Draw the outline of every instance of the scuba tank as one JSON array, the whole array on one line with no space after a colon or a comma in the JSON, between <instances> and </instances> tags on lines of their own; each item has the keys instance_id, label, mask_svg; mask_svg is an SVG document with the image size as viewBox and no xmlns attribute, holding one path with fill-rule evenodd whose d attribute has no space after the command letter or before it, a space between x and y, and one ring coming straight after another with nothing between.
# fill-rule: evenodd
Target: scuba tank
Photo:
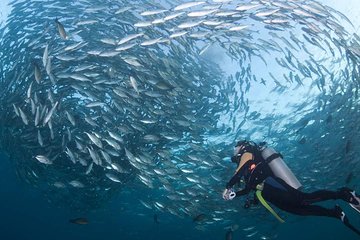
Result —
<instances>
[{"instance_id":1,"label":"scuba tank","mask_svg":"<svg viewBox=\"0 0 360 240\"><path fill-rule=\"evenodd\" d=\"M268 165L275 176L280 178L283 180L292 187L296 189L298 189L302 186L301 184L296 177L283 160L281 154L277 153L273 148L262 146L263 147L259 150L261 151L261 155L265 161Z\"/></svg>"}]
</instances>

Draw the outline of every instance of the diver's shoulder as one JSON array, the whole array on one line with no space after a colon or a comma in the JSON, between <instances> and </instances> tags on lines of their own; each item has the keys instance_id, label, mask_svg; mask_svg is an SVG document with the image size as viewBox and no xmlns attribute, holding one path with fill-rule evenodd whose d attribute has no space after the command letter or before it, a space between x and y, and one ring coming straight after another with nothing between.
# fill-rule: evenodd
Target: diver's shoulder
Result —
<instances>
[{"instance_id":1,"label":"diver's shoulder","mask_svg":"<svg viewBox=\"0 0 360 240\"><path fill-rule=\"evenodd\" d=\"M253 155L254 157L253 153L249 152L245 152L241 157L241 160L249 160L253 159Z\"/></svg>"}]
</instances>

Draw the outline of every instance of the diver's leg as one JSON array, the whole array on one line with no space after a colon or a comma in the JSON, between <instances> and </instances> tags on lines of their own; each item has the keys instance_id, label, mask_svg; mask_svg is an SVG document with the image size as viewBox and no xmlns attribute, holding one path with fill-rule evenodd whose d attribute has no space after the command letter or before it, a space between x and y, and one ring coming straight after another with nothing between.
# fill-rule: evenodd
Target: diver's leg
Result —
<instances>
[{"instance_id":1,"label":"diver's leg","mask_svg":"<svg viewBox=\"0 0 360 240\"><path fill-rule=\"evenodd\" d=\"M276 201L280 201L288 205L309 205L313 203L329 200L341 199L358 207L360 205L359 198L356 197L354 191L348 188L342 188L337 191L324 190L320 190L309 193L306 193L296 189L287 184L286 182L279 178L272 178L272 181L265 181L263 193L264 198L271 202Z\"/></svg>"},{"instance_id":2,"label":"diver's leg","mask_svg":"<svg viewBox=\"0 0 360 240\"><path fill-rule=\"evenodd\" d=\"M341 199L342 195L340 192L336 191L323 190L320 190L309 193L301 192L299 195L299 196L302 200L302 204L307 205L317 202L329 200Z\"/></svg>"},{"instance_id":3,"label":"diver's leg","mask_svg":"<svg viewBox=\"0 0 360 240\"><path fill-rule=\"evenodd\" d=\"M309 193L306 193L296 189L287 184L285 181L280 178L274 178L275 180L293 196L293 201L298 202L299 200L301 204L310 204L322 201L331 200L335 200L340 199L345 201L356 206L356 207L360 208L360 197L355 194L355 191L345 187L341 188L337 191L325 190L320 190Z\"/></svg>"},{"instance_id":4,"label":"diver's leg","mask_svg":"<svg viewBox=\"0 0 360 240\"><path fill-rule=\"evenodd\" d=\"M281 189L273 187L273 186L265 183L262 193L263 198L270 202L278 208L293 214L305 216L324 216L336 218L341 220L346 226L359 235L360 235L360 231L354 227L350 224L348 219L342 209L337 205L332 209L325 208L321 206L306 204L304 205L303 199L306 194L300 191L293 188L289 187L285 191ZM343 198L334 195L338 192L322 190L307 194L308 199L320 199L320 201L327 199L333 199L333 197L342 199ZM343 196L345 194L339 194Z\"/></svg>"},{"instance_id":5,"label":"diver's leg","mask_svg":"<svg viewBox=\"0 0 360 240\"><path fill-rule=\"evenodd\" d=\"M346 187L343 187L339 189L339 191L341 194L341 199L351 204L352 206L357 208L360 207L360 196L357 195L354 190L351 189Z\"/></svg>"},{"instance_id":6,"label":"diver's leg","mask_svg":"<svg viewBox=\"0 0 360 240\"><path fill-rule=\"evenodd\" d=\"M357 197L355 195L355 191L352 190L348 188L342 188L337 191L321 190L310 193L307 193L301 192L300 196L302 199L303 204L311 204L317 202L333 199L333 200L340 199L345 201L349 203L357 205L360 204Z\"/></svg>"},{"instance_id":7,"label":"diver's leg","mask_svg":"<svg viewBox=\"0 0 360 240\"><path fill-rule=\"evenodd\" d=\"M284 190L284 188L279 188L269 184L265 182L264 187L262 191L262 195L265 200L270 202L277 206L280 205L295 205L293 206L301 205L301 198L298 197L301 193L301 192L294 189Z\"/></svg>"},{"instance_id":8,"label":"diver's leg","mask_svg":"<svg viewBox=\"0 0 360 240\"><path fill-rule=\"evenodd\" d=\"M297 215L306 216L323 216L336 218L340 219L341 215L338 208L336 207L332 209L331 209L316 205L300 205L296 206L280 204L278 203L274 203L275 206L283 210Z\"/></svg>"}]
</instances>

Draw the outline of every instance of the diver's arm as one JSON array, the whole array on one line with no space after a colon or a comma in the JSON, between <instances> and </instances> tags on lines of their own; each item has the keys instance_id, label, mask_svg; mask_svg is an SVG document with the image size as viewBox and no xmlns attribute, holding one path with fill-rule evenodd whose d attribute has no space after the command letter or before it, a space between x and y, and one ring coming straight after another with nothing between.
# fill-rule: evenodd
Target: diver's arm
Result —
<instances>
[{"instance_id":1,"label":"diver's arm","mask_svg":"<svg viewBox=\"0 0 360 240\"><path fill-rule=\"evenodd\" d=\"M242 155L241 158L238 168L236 170L234 175L227 184L226 187L226 189L230 189L232 187L237 183L239 182L245 171L246 167L244 167L248 161L252 160L253 158L253 154L248 152Z\"/></svg>"},{"instance_id":2,"label":"diver's arm","mask_svg":"<svg viewBox=\"0 0 360 240\"><path fill-rule=\"evenodd\" d=\"M235 173L235 174L226 185L226 189L228 189L232 188L235 184L239 182L243 174L244 170L242 168L242 170Z\"/></svg>"},{"instance_id":3,"label":"diver's arm","mask_svg":"<svg viewBox=\"0 0 360 240\"><path fill-rule=\"evenodd\" d=\"M244 153L241 157L241 159L238 167L236 170L234 175L226 185L226 187L222 195L224 200L230 200L233 198L230 198L230 192L233 190L229 190L237 183L238 183L244 174L244 173L247 169L247 162L253 159L253 154L251 153ZM245 190L238 193L240 194L239 196L246 194L248 190L243 189Z\"/></svg>"},{"instance_id":4,"label":"diver's arm","mask_svg":"<svg viewBox=\"0 0 360 240\"><path fill-rule=\"evenodd\" d=\"M229 196L230 192L232 192L231 188L240 180L243 174L243 170L239 171L238 170L235 174L226 185L226 187L222 194L223 199L226 200L230 200Z\"/></svg>"},{"instance_id":5,"label":"diver's arm","mask_svg":"<svg viewBox=\"0 0 360 240\"><path fill-rule=\"evenodd\" d=\"M247 188L245 188L241 190L236 192L236 197L238 197L248 194L251 190L252 189L245 187Z\"/></svg>"}]
</instances>

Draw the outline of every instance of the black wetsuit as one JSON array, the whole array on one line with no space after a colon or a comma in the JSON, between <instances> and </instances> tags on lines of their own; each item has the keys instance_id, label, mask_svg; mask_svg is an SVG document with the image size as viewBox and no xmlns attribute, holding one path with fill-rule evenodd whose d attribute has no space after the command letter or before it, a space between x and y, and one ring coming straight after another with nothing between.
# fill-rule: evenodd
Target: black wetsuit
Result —
<instances>
[{"instance_id":1,"label":"black wetsuit","mask_svg":"<svg viewBox=\"0 0 360 240\"><path fill-rule=\"evenodd\" d=\"M264 183L262 193L263 198L277 207L283 210L294 214L301 215L328 216L329 217L339 218L339 212L335 209L329 209L321 206L313 205L311 204L318 202L333 199L339 199L346 200L344 194L340 191L333 191L321 190L310 193L304 193L292 187L282 180L274 175L268 165L260 156L259 153L253 153L255 159L247 161L242 168L231 179L226 186L227 190L244 178L245 183L245 187L243 190L236 192L236 196L241 196L247 194L252 190L256 190L256 186L259 184Z\"/></svg>"}]
</instances>

